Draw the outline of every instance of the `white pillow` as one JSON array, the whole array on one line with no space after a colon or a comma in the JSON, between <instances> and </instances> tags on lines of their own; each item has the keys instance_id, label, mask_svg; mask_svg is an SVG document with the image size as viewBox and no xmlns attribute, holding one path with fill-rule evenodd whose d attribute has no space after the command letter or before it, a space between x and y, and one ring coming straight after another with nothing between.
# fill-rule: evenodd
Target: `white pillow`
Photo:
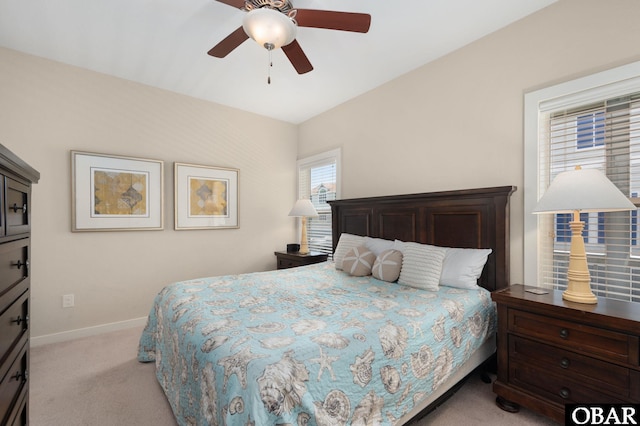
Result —
<instances>
[{"instance_id":1,"label":"white pillow","mask_svg":"<svg viewBox=\"0 0 640 426\"><path fill-rule=\"evenodd\" d=\"M382 239L380 238L364 237L364 241L367 248L369 248L377 257L384 251L389 250L394 248L394 241Z\"/></svg>"},{"instance_id":2,"label":"white pillow","mask_svg":"<svg viewBox=\"0 0 640 426\"><path fill-rule=\"evenodd\" d=\"M334 253L333 257L335 264L336 269L341 270L343 269L343 260L346 253L351 249L358 246L364 244L364 237L346 233L342 233L340 237Z\"/></svg>"},{"instance_id":3,"label":"white pillow","mask_svg":"<svg viewBox=\"0 0 640 426\"><path fill-rule=\"evenodd\" d=\"M485 264L489 255L493 249L447 248L445 257L443 262L442 273L440 279L440 284L446 286L469 289L477 288L477 281L482 273Z\"/></svg>"},{"instance_id":4,"label":"white pillow","mask_svg":"<svg viewBox=\"0 0 640 426\"><path fill-rule=\"evenodd\" d=\"M441 275L444 258L446 254L446 248L423 244L407 242L403 244L403 256L402 267L398 281L398 283L412 287L428 290L437 291Z\"/></svg>"},{"instance_id":5,"label":"white pillow","mask_svg":"<svg viewBox=\"0 0 640 426\"><path fill-rule=\"evenodd\" d=\"M395 241L394 239L394 243L392 248L401 252L404 252L405 244L405 242L396 239Z\"/></svg>"},{"instance_id":6,"label":"white pillow","mask_svg":"<svg viewBox=\"0 0 640 426\"><path fill-rule=\"evenodd\" d=\"M375 254L364 245L362 245L348 250L343 259L343 270L353 276L366 276L371 275L373 265L376 259Z\"/></svg>"}]
</instances>

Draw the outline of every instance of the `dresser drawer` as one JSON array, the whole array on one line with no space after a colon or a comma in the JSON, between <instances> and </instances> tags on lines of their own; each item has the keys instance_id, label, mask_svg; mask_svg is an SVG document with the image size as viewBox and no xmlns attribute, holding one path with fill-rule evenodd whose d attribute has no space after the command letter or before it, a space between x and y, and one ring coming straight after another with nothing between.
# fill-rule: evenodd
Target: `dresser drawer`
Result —
<instances>
[{"instance_id":1,"label":"dresser drawer","mask_svg":"<svg viewBox=\"0 0 640 426\"><path fill-rule=\"evenodd\" d=\"M620 396L626 399L631 397L632 377L632 370L600 360L516 336L509 336L509 360L524 365L534 365L543 369L547 372L577 381L586 387L616 396Z\"/></svg>"},{"instance_id":2,"label":"dresser drawer","mask_svg":"<svg viewBox=\"0 0 640 426\"><path fill-rule=\"evenodd\" d=\"M0 245L0 296L17 283L27 277L29 272L29 238L19 240Z\"/></svg>"},{"instance_id":3,"label":"dresser drawer","mask_svg":"<svg viewBox=\"0 0 640 426\"><path fill-rule=\"evenodd\" d=\"M9 354L23 337L27 335L28 331L29 323L28 317L29 313L29 293L27 287L22 285L16 288L24 290L21 296L16 299L11 299L13 302L7 308L0 312L0 362L4 363L8 358ZM6 302L4 297L0 299L3 306Z\"/></svg>"},{"instance_id":4,"label":"dresser drawer","mask_svg":"<svg viewBox=\"0 0 640 426\"><path fill-rule=\"evenodd\" d=\"M14 235L29 232L30 228L29 219L30 208L29 203L29 187L10 178L6 178L6 235Z\"/></svg>"},{"instance_id":5,"label":"dresser drawer","mask_svg":"<svg viewBox=\"0 0 640 426\"><path fill-rule=\"evenodd\" d=\"M0 379L0 414L1 424L6 424L14 411L15 406L19 403L22 390L26 387L28 378L28 342L27 341L17 353L6 373Z\"/></svg>"},{"instance_id":6,"label":"dresser drawer","mask_svg":"<svg viewBox=\"0 0 640 426\"><path fill-rule=\"evenodd\" d=\"M7 424L11 426L25 426L29 424L28 415L28 387L24 386L19 397L15 406L7 419Z\"/></svg>"},{"instance_id":7,"label":"dresser drawer","mask_svg":"<svg viewBox=\"0 0 640 426\"><path fill-rule=\"evenodd\" d=\"M525 392L537 395L555 403L563 405L570 403L621 403L626 402L622 395L616 396L585 386L580 380L576 380L564 375L559 375L545 369L536 364L521 364L517 362L512 362L509 366L509 381L513 386L521 388Z\"/></svg>"},{"instance_id":8,"label":"dresser drawer","mask_svg":"<svg viewBox=\"0 0 640 426\"><path fill-rule=\"evenodd\" d=\"M542 340L544 342L553 344L582 354L600 357L609 361L614 361L629 365L638 365L638 336L634 336L602 329L574 322L565 321L515 309L509 309L508 322L508 327L511 332Z\"/></svg>"}]
</instances>

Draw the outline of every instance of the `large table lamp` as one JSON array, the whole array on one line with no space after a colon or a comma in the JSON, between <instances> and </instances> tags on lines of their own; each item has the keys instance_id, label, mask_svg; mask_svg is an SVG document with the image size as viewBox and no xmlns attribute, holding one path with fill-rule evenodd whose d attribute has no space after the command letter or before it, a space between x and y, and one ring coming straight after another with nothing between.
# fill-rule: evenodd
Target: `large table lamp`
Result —
<instances>
[{"instance_id":1,"label":"large table lamp","mask_svg":"<svg viewBox=\"0 0 640 426\"><path fill-rule=\"evenodd\" d=\"M307 235L307 217L318 217L317 211L309 199L299 199L294 205L290 212L289 211L289 216L301 217L301 236L300 247L299 254L308 254L309 252L308 242Z\"/></svg>"},{"instance_id":2,"label":"large table lamp","mask_svg":"<svg viewBox=\"0 0 640 426\"><path fill-rule=\"evenodd\" d=\"M562 297L569 301L588 304L597 304L597 299L591 290L590 281L590 275L587 264L586 250L582 234L585 223L580 220L580 212L603 212L635 210L637 208L601 171L594 169L583 169L579 165L574 170L563 172L556 177L538 202L533 212L534 214L549 213L573 213L573 219L569 224L571 231L571 239L569 265L567 274L568 282L567 288Z\"/></svg>"}]
</instances>

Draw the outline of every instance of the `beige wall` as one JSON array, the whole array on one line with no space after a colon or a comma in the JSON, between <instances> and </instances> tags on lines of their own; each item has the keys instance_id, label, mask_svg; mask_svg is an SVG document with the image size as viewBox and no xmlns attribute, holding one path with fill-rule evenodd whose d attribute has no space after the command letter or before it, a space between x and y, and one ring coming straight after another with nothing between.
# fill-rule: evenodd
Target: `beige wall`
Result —
<instances>
[{"instance_id":1,"label":"beige wall","mask_svg":"<svg viewBox=\"0 0 640 426\"><path fill-rule=\"evenodd\" d=\"M523 282L523 94L528 91L640 59L640 2L636 0L561 0L555 4L432 63L422 67L300 125L298 155L302 157L336 146L342 146L342 198L507 185L516 185L519 189L512 198L511 231L511 282Z\"/></svg>"},{"instance_id":2,"label":"beige wall","mask_svg":"<svg viewBox=\"0 0 640 426\"><path fill-rule=\"evenodd\" d=\"M274 250L280 250L294 238L294 219L286 216L295 199L296 126L199 100L0 48L0 142L41 173L41 181L33 188L32 287L32 333L35 337L146 317L155 294L167 283L190 278L271 269L275 268ZM165 229L161 231L70 233L70 149L164 160L165 176L164 207ZM173 161L240 168L240 229L187 231L173 231ZM62 294L75 294L75 307L62 309Z\"/></svg>"}]
</instances>

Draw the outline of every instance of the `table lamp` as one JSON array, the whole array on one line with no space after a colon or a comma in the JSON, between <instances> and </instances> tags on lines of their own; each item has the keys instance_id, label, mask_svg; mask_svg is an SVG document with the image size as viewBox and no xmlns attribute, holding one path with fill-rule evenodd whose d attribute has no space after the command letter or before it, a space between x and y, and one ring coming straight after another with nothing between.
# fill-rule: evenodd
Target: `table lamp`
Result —
<instances>
[{"instance_id":1,"label":"table lamp","mask_svg":"<svg viewBox=\"0 0 640 426\"><path fill-rule=\"evenodd\" d=\"M562 297L569 301L588 304L597 304L597 299L591 290L589 273L584 242L582 235L584 224L580 219L580 212L603 212L635 210L637 208L601 171L594 169L586 169L576 166L575 170L563 172L556 177L538 202L533 212L534 214L547 213L573 213L573 219L569 224L571 231L571 240L568 273L567 271L568 285Z\"/></svg>"},{"instance_id":2,"label":"table lamp","mask_svg":"<svg viewBox=\"0 0 640 426\"><path fill-rule=\"evenodd\" d=\"M290 212L289 211L289 216L294 216L301 217L301 238L299 254L308 254L309 252L307 237L307 217L318 217L317 211L310 200L306 199L299 199L294 205Z\"/></svg>"}]
</instances>

